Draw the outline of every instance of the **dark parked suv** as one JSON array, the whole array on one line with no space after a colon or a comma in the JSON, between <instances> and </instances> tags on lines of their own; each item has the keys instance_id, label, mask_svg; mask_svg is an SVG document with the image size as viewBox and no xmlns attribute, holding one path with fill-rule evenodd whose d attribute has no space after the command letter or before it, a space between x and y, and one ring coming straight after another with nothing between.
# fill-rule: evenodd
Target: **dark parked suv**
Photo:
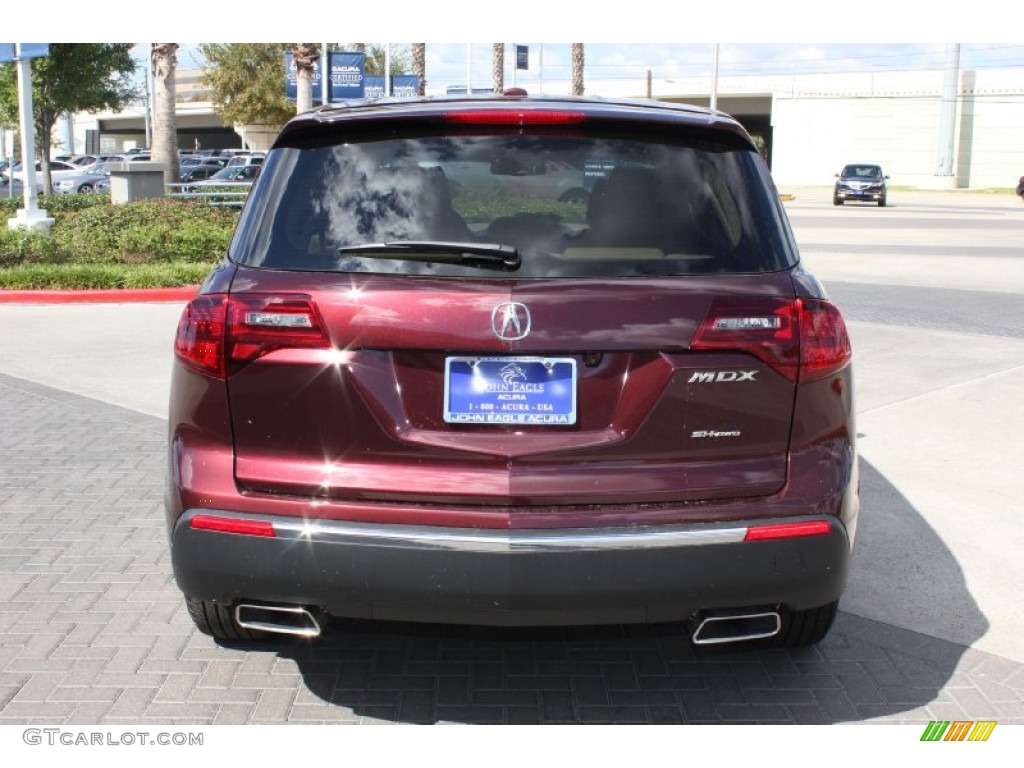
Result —
<instances>
[{"instance_id":1,"label":"dark parked suv","mask_svg":"<svg viewBox=\"0 0 1024 768\"><path fill-rule=\"evenodd\" d=\"M175 576L198 628L218 638L247 639L271 633L317 636L326 616L508 625L689 621L696 644L758 639L787 646L818 642L829 629L847 576L859 507L850 347L842 316L801 263L769 173L744 129L718 112L665 104L501 96L332 105L293 119L278 137L253 188L226 256L182 315L176 338L171 400L167 518ZM566 199L558 184L537 185L531 171L553 164L586 172L588 194Z\"/></svg>"}]
</instances>

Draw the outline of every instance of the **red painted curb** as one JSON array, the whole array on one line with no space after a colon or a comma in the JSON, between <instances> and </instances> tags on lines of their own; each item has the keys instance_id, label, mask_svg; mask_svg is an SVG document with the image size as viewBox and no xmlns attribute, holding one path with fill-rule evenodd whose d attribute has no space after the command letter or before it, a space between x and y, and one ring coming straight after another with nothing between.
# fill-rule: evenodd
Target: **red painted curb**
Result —
<instances>
[{"instance_id":1,"label":"red painted curb","mask_svg":"<svg viewBox=\"0 0 1024 768\"><path fill-rule=\"evenodd\" d=\"M198 285L172 288L140 289L70 290L0 290L0 304L19 303L44 304L168 302L187 301L195 297L198 291Z\"/></svg>"}]
</instances>

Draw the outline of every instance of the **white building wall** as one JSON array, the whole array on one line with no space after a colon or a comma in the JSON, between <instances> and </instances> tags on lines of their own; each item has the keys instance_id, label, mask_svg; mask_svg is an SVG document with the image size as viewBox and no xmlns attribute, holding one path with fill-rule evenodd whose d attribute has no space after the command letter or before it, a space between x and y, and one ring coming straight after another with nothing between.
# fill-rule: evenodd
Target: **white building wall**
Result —
<instances>
[{"instance_id":1,"label":"white building wall","mask_svg":"<svg viewBox=\"0 0 1024 768\"><path fill-rule=\"evenodd\" d=\"M850 162L881 163L894 186L926 187L943 186L936 177L942 72L917 73L885 73L862 77L859 82L819 80L813 84L796 81L790 89L773 93L773 175L778 185L830 185L841 166ZM964 188L1013 187L1024 170L1024 71L1019 70L961 71L954 150L956 185Z\"/></svg>"},{"instance_id":2,"label":"white building wall","mask_svg":"<svg viewBox=\"0 0 1024 768\"><path fill-rule=\"evenodd\" d=\"M923 186L932 182L936 160L939 102L938 97L930 99L856 98L794 98L776 95L773 104L773 145L772 162L773 176L778 184L809 185L831 185L836 174L847 162L879 163L890 177L890 183L899 186Z\"/></svg>"},{"instance_id":3,"label":"white building wall","mask_svg":"<svg viewBox=\"0 0 1024 768\"><path fill-rule=\"evenodd\" d=\"M995 92L967 94L962 98L957 143L959 152L958 179L961 185L978 188L993 187L1014 187L1024 172L1024 94L1017 92Z\"/></svg>"}]
</instances>

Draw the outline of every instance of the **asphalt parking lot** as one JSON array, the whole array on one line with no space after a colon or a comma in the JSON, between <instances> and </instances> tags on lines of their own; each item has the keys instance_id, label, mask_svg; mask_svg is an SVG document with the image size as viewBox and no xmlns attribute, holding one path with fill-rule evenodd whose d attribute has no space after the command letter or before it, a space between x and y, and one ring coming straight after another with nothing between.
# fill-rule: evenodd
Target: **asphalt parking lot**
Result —
<instances>
[{"instance_id":1,"label":"asphalt parking lot","mask_svg":"<svg viewBox=\"0 0 1024 768\"><path fill-rule=\"evenodd\" d=\"M321 642L218 645L193 629L171 575L161 514L170 344L181 304L0 305L0 724L436 723L926 723L932 720L991 720L1024 725L1024 607L1021 512L1024 417L1024 205L1014 196L892 191L889 207L832 206L829 191L805 189L787 206L804 259L846 314L855 349L863 508L853 573L834 630L820 646L798 650L694 649L679 625L518 630L337 621Z\"/></svg>"}]
</instances>

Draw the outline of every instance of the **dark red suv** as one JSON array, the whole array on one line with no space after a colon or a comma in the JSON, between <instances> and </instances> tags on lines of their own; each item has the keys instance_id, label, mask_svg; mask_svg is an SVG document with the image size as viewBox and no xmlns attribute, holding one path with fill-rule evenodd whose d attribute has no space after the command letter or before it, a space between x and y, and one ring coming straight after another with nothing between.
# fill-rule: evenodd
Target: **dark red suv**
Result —
<instances>
[{"instance_id":1,"label":"dark red suv","mask_svg":"<svg viewBox=\"0 0 1024 768\"><path fill-rule=\"evenodd\" d=\"M317 110L290 121L269 153L226 256L185 311L177 333L170 413L170 476L166 509L175 575L198 627L218 638L320 634L323 616L511 625L691 621L696 644L766 639L785 646L817 642L828 632L848 573L858 508L849 342L842 317L803 267L768 171L742 126L723 114L669 104L507 96L354 103Z\"/></svg>"}]
</instances>

